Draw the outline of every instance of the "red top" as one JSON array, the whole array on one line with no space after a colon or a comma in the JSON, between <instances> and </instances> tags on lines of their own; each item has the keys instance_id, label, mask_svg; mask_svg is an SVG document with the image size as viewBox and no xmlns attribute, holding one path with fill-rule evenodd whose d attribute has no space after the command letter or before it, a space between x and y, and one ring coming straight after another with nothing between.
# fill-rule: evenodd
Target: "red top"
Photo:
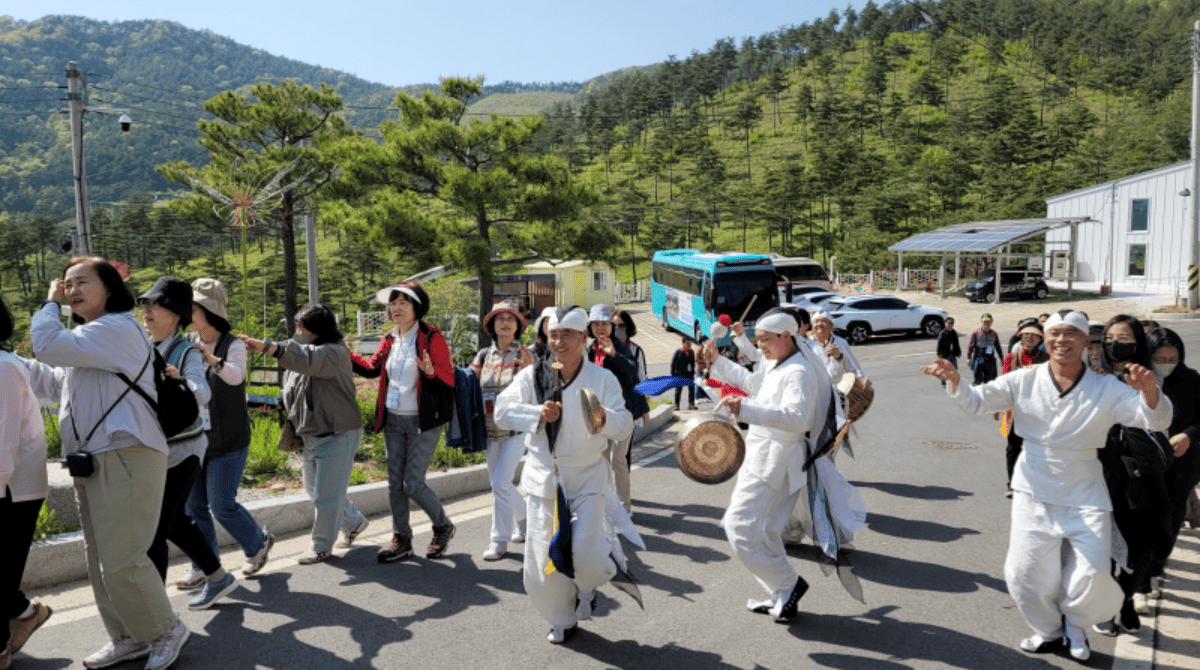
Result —
<instances>
[{"instance_id":1,"label":"red top","mask_svg":"<svg viewBox=\"0 0 1200 670\"><path fill-rule=\"evenodd\" d=\"M424 357L424 352L429 351L434 367L434 375L426 376L423 372L417 376L418 415L421 415L420 409L423 396L421 392L422 380L435 378L450 387L454 387L454 368L448 345L439 329L419 321L416 341L418 358ZM351 350L351 357L356 373L367 378L379 377L375 426L375 433L382 429L386 413L386 399L389 382L386 366L391 347L395 339L394 333L389 333L383 339L377 351L369 360Z\"/></svg>"}]
</instances>

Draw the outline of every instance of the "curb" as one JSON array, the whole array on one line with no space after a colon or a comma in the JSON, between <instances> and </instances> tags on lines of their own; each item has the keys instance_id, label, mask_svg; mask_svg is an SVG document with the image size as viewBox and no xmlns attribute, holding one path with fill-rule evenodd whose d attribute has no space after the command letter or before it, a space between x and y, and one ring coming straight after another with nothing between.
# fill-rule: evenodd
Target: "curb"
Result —
<instances>
[{"instance_id":1,"label":"curb","mask_svg":"<svg viewBox=\"0 0 1200 670\"><path fill-rule=\"evenodd\" d=\"M82 530L53 537L46 541L33 543L21 584L22 589L37 589L87 578L87 564ZM253 501L244 506L261 525L275 534L284 534L311 528L313 513L312 504L306 493ZM486 463L453 470L428 474L426 481L430 488L443 500L491 490ZM348 487L349 498L362 513L369 517L389 512L388 482L384 481ZM674 407L668 404L653 409L647 424L634 433L634 443L644 440L674 419ZM218 522L215 526L219 548L228 547L236 543ZM171 560L183 555L173 544L169 544ZM524 461L515 474L519 480Z\"/></svg>"},{"instance_id":2,"label":"curb","mask_svg":"<svg viewBox=\"0 0 1200 670\"><path fill-rule=\"evenodd\" d=\"M1180 321L1200 319L1200 312L1180 313L1174 313L1170 312L1164 313L1159 313L1151 312L1147 315L1147 319L1157 321Z\"/></svg>"}]
</instances>

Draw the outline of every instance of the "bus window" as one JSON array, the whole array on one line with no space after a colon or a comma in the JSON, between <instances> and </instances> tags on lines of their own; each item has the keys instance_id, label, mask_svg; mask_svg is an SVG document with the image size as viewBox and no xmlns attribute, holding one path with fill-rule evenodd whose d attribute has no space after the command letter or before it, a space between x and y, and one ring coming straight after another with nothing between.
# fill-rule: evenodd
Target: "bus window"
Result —
<instances>
[{"instance_id":1,"label":"bus window","mask_svg":"<svg viewBox=\"0 0 1200 670\"><path fill-rule=\"evenodd\" d=\"M754 295L759 295L746 319L755 319L777 304L777 286L773 270L754 270L756 271L717 274L714 281L713 301L710 306L714 314L728 314L735 319L740 318Z\"/></svg>"}]
</instances>

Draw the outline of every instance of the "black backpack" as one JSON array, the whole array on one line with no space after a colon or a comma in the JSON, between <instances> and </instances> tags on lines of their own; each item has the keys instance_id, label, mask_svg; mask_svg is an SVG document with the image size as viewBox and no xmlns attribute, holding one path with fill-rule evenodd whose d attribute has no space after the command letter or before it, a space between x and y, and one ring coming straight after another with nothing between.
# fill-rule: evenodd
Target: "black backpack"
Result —
<instances>
[{"instance_id":1,"label":"black backpack","mask_svg":"<svg viewBox=\"0 0 1200 670\"><path fill-rule=\"evenodd\" d=\"M160 426L168 442L176 442L198 436L204 429L204 424L194 395L184 379L176 379L168 376L166 372L167 362L152 344L154 377L158 401L151 399L149 395L123 373L116 374L147 401L155 412ZM172 347L168 354L169 362L182 372L182 363L188 352L195 349L181 337Z\"/></svg>"}]
</instances>

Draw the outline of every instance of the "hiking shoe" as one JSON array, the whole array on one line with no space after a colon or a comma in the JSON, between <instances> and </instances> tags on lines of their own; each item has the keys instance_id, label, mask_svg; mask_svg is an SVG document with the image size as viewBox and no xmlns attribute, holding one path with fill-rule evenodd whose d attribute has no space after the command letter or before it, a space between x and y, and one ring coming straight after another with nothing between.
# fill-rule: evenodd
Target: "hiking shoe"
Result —
<instances>
[{"instance_id":1,"label":"hiking shoe","mask_svg":"<svg viewBox=\"0 0 1200 670\"><path fill-rule=\"evenodd\" d=\"M369 525L369 521L365 516L359 525L354 529L345 535L343 539L336 545L339 548L350 548L355 540L366 530Z\"/></svg>"},{"instance_id":2,"label":"hiking shoe","mask_svg":"<svg viewBox=\"0 0 1200 670\"><path fill-rule=\"evenodd\" d=\"M777 623L785 623L796 617L798 613L798 604L809 588L809 584L802 577L798 577L797 581L790 594L788 599L779 606L778 612L772 610L771 613Z\"/></svg>"},{"instance_id":3,"label":"hiking shoe","mask_svg":"<svg viewBox=\"0 0 1200 670\"><path fill-rule=\"evenodd\" d=\"M243 576L251 576L257 574L264 566L268 559L269 553L275 542L275 537L269 532L265 534L264 544L256 555L248 559L242 570Z\"/></svg>"},{"instance_id":4,"label":"hiking shoe","mask_svg":"<svg viewBox=\"0 0 1200 670\"><path fill-rule=\"evenodd\" d=\"M52 614L52 609L40 602L33 602L34 612L29 617L13 619L9 622L10 636L8 651L13 655L22 648L32 634L41 627Z\"/></svg>"},{"instance_id":5,"label":"hiking shoe","mask_svg":"<svg viewBox=\"0 0 1200 670\"><path fill-rule=\"evenodd\" d=\"M210 606L218 599L225 596L237 588L237 581L232 574L226 573L224 579L216 582L207 579L202 591L198 596L189 601L188 608L194 610L199 610L206 609Z\"/></svg>"},{"instance_id":6,"label":"hiking shoe","mask_svg":"<svg viewBox=\"0 0 1200 670\"><path fill-rule=\"evenodd\" d=\"M380 549L377 554L377 560L381 563L388 563L412 556L414 553L410 537L396 534L388 547Z\"/></svg>"},{"instance_id":7,"label":"hiking shoe","mask_svg":"<svg viewBox=\"0 0 1200 670\"><path fill-rule=\"evenodd\" d=\"M488 561L493 561L500 560L507 553L507 547L506 543L500 542L492 542L485 551L482 556L483 560Z\"/></svg>"},{"instance_id":8,"label":"hiking shoe","mask_svg":"<svg viewBox=\"0 0 1200 670\"><path fill-rule=\"evenodd\" d=\"M178 619L176 625L167 633L150 643L149 658L145 670L164 670L173 664L177 659L183 647L190 638L190 630Z\"/></svg>"},{"instance_id":9,"label":"hiking shoe","mask_svg":"<svg viewBox=\"0 0 1200 670\"><path fill-rule=\"evenodd\" d=\"M116 640L111 641L103 648L85 658L82 663L86 667L94 670L108 667L124 662L146 658L150 655L151 647L149 643L136 642L128 637L123 637Z\"/></svg>"},{"instance_id":10,"label":"hiking shoe","mask_svg":"<svg viewBox=\"0 0 1200 670\"><path fill-rule=\"evenodd\" d=\"M304 554L297 560L300 565L310 565L324 562L330 559L332 555L329 551L319 552L310 550Z\"/></svg>"},{"instance_id":11,"label":"hiking shoe","mask_svg":"<svg viewBox=\"0 0 1200 670\"><path fill-rule=\"evenodd\" d=\"M203 571L194 568L187 576L174 582L174 586L181 591L191 591L202 587L207 579Z\"/></svg>"},{"instance_id":12,"label":"hiking shoe","mask_svg":"<svg viewBox=\"0 0 1200 670\"><path fill-rule=\"evenodd\" d=\"M431 542L427 550L426 558L436 558L441 556L446 552L450 540L454 537L456 529L453 524L448 524L444 526L434 527Z\"/></svg>"}]
</instances>

